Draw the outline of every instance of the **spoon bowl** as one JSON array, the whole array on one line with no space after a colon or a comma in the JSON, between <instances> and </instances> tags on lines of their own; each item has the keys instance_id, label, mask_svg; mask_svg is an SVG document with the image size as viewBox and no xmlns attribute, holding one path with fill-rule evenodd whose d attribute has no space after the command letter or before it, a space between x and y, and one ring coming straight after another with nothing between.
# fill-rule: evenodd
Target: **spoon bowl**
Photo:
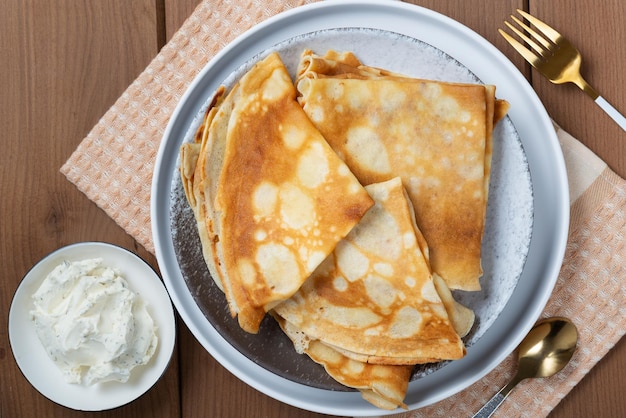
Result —
<instances>
[{"instance_id":1,"label":"spoon bowl","mask_svg":"<svg viewBox=\"0 0 626 418\"><path fill-rule=\"evenodd\" d=\"M577 345L578 335L576 327L570 320L560 317L553 317L538 322L521 342L518 348L518 358L519 364L517 373L510 382L488 401L473 417L485 418L491 416L494 412L506 398L512 389L521 381L527 378L549 377L561 371L572 357Z\"/></svg>"},{"instance_id":2,"label":"spoon bowl","mask_svg":"<svg viewBox=\"0 0 626 418\"><path fill-rule=\"evenodd\" d=\"M523 373L529 377L549 377L560 371L570 360L575 350L577 341L577 330L573 323L564 318L550 318L550 319L539 322L528 334L521 343L518 349L519 369L518 373Z\"/></svg>"}]
</instances>

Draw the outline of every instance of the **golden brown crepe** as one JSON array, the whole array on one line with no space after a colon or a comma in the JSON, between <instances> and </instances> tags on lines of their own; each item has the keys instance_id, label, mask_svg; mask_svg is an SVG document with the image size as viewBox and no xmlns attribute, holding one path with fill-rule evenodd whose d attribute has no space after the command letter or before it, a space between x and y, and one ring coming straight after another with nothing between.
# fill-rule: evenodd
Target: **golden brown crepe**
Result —
<instances>
[{"instance_id":1,"label":"golden brown crepe","mask_svg":"<svg viewBox=\"0 0 626 418\"><path fill-rule=\"evenodd\" d=\"M385 365L371 364L349 358L317 340L312 340L295 327L276 315L274 316L286 334L294 343L301 354L306 353L310 358L324 367L328 374L340 383L346 386L358 389L365 400L382 409L392 410L399 407L408 409L404 401L412 369L412 366Z\"/></svg>"},{"instance_id":2,"label":"golden brown crepe","mask_svg":"<svg viewBox=\"0 0 626 418\"><path fill-rule=\"evenodd\" d=\"M203 255L210 272L211 276L220 289L225 291L220 278L223 274L217 255L218 224L213 220L214 208L214 201L217 183L204 181L208 178L218 178L221 162L217 160L215 166L207 166L207 156L213 151L214 160L223 153L225 134L228 118L223 115L231 106L235 93L231 94L227 104L223 104L225 92L224 88L220 87L207 111L203 123L197 130L194 142L182 144L180 151L180 171L183 188L188 201L194 213L202 246ZM221 114L220 123L212 125L219 108Z\"/></svg>"},{"instance_id":3,"label":"golden brown crepe","mask_svg":"<svg viewBox=\"0 0 626 418\"><path fill-rule=\"evenodd\" d=\"M331 51L323 58L305 50L299 68L296 89L276 52L255 65L228 93L220 87L193 142L182 146L180 170L184 189L197 222L204 258L215 283L224 291L231 312L245 331L256 333L266 312L271 312L299 352L322 364L330 375L344 385L358 389L366 400L383 409L403 407L411 371L414 364L458 359L466 355L462 340L474 323L474 312L455 301L449 288L479 290L480 255L491 163L491 136L494 125L506 112L506 103L495 99L495 87L419 80L362 65L353 54Z\"/></svg>"},{"instance_id":4,"label":"golden brown crepe","mask_svg":"<svg viewBox=\"0 0 626 418\"><path fill-rule=\"evenodd\" d=\"M276 304L290 297L360 219L373 203L366 191L313 125L295 99L295 88L278 54L274 53L258 63L241 78L225 98L223 88L219 91L193 144L186 144L181 149L181 174L188 201L194 210L203 247L203 252L211 273L225 293L232 314L237 315L240 326L246 331L256 333L266 312Z\"/></svg>"},{"instance_id":5,"label":"golden brown crepe","mask_svg":"<svg viewBox=\"0 0 626 418\"><path fill-rule=\"evenodd\" d=\"M462 338L466 336L470 331L475 321L475 315L473 311L456 301L446 283L441 277L434 273L433 276L433 283L435 286L436 290L444 305L449 318L457 334Z\"/></svg>"},{"instance_id":6,"label":"golden brown crepe","mask_svg":"<svg viewBox=\"0 0 626 418\"><path fill-rule=\"evenodd\" d=\"M353 54L330 51L324 58L305 50L300 63L296 83L302 108L363 185L385 181L400 175L415 208L417 222L428 243L432 268L453 289L480 290L481 251L490 176L493 126L506 113L507 103L495 99L495 86L453 83L415 79L362 65Z\"/></svg>"},{"instance_id":7,"label":"golden brown crepe","mask_svg":"<svg viewBox=\"0 0 626 418\"><path fill-rule=\"evenodd\" d=\"M408 365L444 360L460 359L465 353L464 346L449 318L446 308L436 289L428 264L427 248L416 224L410 201L406 195L399 177L385 182L368 185L366 189L375 202L356 227L338 244L336 248L294 295L274 308L276 314L312 340L316 340L351 359L371 364Z\"/></svg>"}]
</instances>

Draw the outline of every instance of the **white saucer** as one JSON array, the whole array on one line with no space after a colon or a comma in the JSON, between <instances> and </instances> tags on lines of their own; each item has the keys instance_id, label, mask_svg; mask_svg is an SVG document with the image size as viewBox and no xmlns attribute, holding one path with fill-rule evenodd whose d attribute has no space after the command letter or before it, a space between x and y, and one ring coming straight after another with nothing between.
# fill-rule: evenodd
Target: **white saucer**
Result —
<instances>
[{"instance_id":1,"label":"white saucer","mask_svg":"<svg viewBox=\"0 0 626 418\"><path fill-rule=\"evenodd\" d=\"M141 396L153 386L163 374L169 363L175 343L175 317L169 296L158 275L149 265L136 255L122 248L110 244L95 242L85 242L71 245L58 249L41 260L25 275L14 296L9 313L9 338L14 357L23 374L39 392L54 402L72 409L88 411L95 411L111 409L128 403ZM61 372L49 357L37 336L30 312L33 308L31 296L52 269L65 260L73 261L101 257L106 265L118 269L128 283L129 287L145 301L149 312L157 326L158 346L154 355L147 365L135 367L127 383L111 382L89 386L66 383Z\"/></svg>"}]
</instances>

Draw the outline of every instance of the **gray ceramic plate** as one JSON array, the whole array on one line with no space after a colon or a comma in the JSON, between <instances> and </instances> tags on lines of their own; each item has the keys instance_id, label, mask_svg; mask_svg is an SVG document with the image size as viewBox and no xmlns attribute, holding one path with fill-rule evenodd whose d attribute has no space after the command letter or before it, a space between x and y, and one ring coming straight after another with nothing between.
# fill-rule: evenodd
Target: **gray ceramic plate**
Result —
<instances>
[{"instance_id":1,"label":"gray ceramic plate","mask_svg":"<svg viewBox=\"0 0 626 418\"><path fill-rule=\"evenodd\" d=\"M483 252L484 275L480 292L456 292L455 297L476 311L478 321L466 339L469 354L461 361L416 368L405 400L411 408L427 405L461 390L487 373L513 349L538 316L552 290L563 255L569 211L565 171L557 140L545 111L526 82L512 65L487 42L459 24L433 12L403 3L343 1L322 3L293 10L255 27L224 50L201 72L181 101L170 122L158 155L153 184L153 229L158 258L167 288L181 316L203 346L226 367L243 380L269 395L302 408L333 414L369 415L382 413L360 399L360 395L337 384L317 365L304 356L296 354L290 342L269 317L264 321L258 335L250 335L240 330L236 320L230 317L223 294L214 285L204 264L193 215L186 202L177 171L179 146L184 141L190 140L213 93L220 84L231 85L255 62L272 51L278 51L292 73L302 50L306 47L323 54L328 49L353 50L364 63L419 77L451 81L492 83L498 87L498 96L512 103L511 115L498 124L494 137L494 154L488 213Z\"/></svg>"}]
</instances>

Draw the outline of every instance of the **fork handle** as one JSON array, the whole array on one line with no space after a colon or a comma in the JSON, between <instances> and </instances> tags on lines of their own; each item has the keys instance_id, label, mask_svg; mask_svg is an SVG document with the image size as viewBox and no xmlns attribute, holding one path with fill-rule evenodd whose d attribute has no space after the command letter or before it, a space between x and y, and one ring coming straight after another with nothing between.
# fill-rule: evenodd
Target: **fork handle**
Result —
<instances>
[{"instance_id":1,"label":"fork handle","mask_svg":"<svg viewBox=\"0 0 626 418\"><path fill-rule=\"evenodd\" d=\"M609 103L601 96L599 96L595 99L595 103L599 105L625 132L626 130L626 118L621 114Z\"/></svg>"}]
</instances>

